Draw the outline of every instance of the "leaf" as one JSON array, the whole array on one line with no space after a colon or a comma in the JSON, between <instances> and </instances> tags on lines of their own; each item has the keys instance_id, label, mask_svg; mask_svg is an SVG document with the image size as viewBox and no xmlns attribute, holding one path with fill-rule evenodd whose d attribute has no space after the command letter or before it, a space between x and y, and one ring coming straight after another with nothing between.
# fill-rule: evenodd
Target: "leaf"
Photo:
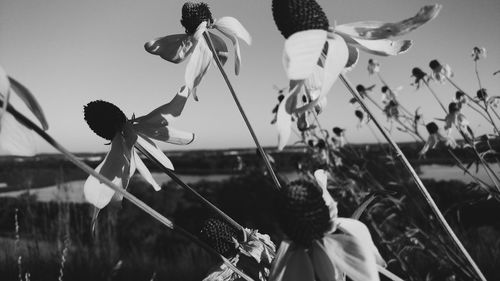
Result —
<instances>
[{"instance_id":1,"label":"leaf","mask_svg":"<svg viewBox=\"0 0 500 281\"><path fill-rule=\"evenodd\" d=\"M166 60L173 63L179 63L184 61L189 55L193 50L193 46L197 43L192 36L185 34L176 34L174 35L170 35L163 37L157 38L145 43L144 47L146 51L154 55L157 55Z\"/></svg>"},{"instance_id":2,"label":"leaf","mask_svg":"<svg viewBox=\"0 0 500 281\"><path fill-rule=\"evenodd\" d=\"M285 42L283 57L283 63L287 77L292 80L302 80L308 78L312 73L322 51L327 38L327 32L324 30L309 30L297 32L290 36Z\"/></svg>"},{"instance_id":3,"label":"leaf","mask_svg":"<svg viewBox=\"0 0 500 281\"><path fill-rule=\"evenodd\" d=\"M50 127L49 126L42 109L38 102L32 93L24 86L13 78L9 77L10 84L13 91L17 94L39 121L41 124L43 129L46 130Z\"/></svg>"}]
</instances>

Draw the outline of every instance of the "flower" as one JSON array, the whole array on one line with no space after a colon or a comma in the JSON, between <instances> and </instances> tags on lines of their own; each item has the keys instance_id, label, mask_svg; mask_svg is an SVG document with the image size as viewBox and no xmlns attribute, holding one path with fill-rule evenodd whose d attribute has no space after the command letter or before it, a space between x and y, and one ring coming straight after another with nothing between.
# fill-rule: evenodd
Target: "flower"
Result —
<instances>
[{"instance_id":1,"label":"flower","mask_svg":"<svg viewBox=\"0 0 500 281\"><path fill-rule=\"evenodd\" d=\"M460 112L460 104L454 102L450 102L448 109L448 113L445 118L445 124L444 128L448 135L450 135L451 131L454 126L462 133L464 137L468 138L470 140L474 139L472 130L469 125L469 121L466 119L465 115Z\"/></svg>"},{"instance_id":2,"label":"flower","mask_svg":"<svg viewBox=\"0 0 500 281\"><path fill-rule=\"evenodd\" d=\"M448 65L442 65L436 60L432 60L429 64L429 65L432 70L432 76L433 78L441 83L443 83L448 79L454 76L454 74L451 69L452 68Z\"/></svg>"},{"instance_id":3,"label":"flower","mask_svg":"<svg viewBox=\"0 0 500 281\"><path fill-rule=\"evenodd\" d=\"M393 100L390 100L385 106L383 110L388 119L393 119L391 118L397 119L399 116L399 106L397 102Z\"/></svg>"},{"instance_id":4,"label":"flower","mask_svg":"<svg viewBox=\"0 0 500 281\"><path fill-rule=\"evenodd\" d=\"M479 47L475 46L472 51L472 53L471 55L474 61L477 61L483 58L486 58L487 56L487 52L485 48L483 47Z\"/></svg>"},{"instance_id":5,"label":"flower","mask_svg":"<svg viewBox=\"0 0 500 281\"><path fill-rule=\"evenodd\" d=\"M276 249L274 244L268 235L261 234L256 230L245 229L244 231L240 231L220 219L214 217L206 220L199 235L200 239L205 242L213 248L220 254L227 258L234 264L255 280L267 280L271 263L274 258ZM207 276L202 280L207 281L227 281L240 280L238 274L235 273L222 262L213 268Z\"/></svg>"},{"instance_id":6,"label":"flower","mask_svg":"<svg viewBox=\"0 0 500 281\"><path fill-rule=\"evenodd\" d=\"M482 88L476 92L476 96L479 100L484 101L486 101L488 98L488 94L485 88Z\"/></svg>"},{"instance_id":7,"label":"flower","mask_svg":"<svg viewBox=\"0 0 500 281\"><path fill-rule=\"evenodd\" d=\"M332 140L333 142L335 147L344 147L347 142L345 138L345 129L337 127L333 127L332 130L334 134L333 138L332 136Z\"/></svg>"},{"instance_id":8,"label":"flower","mask_svg":"<svg viewBox=\"0 0 500 281\"><path fill-rule=\"evenodd\" d=\"M412 70L412 76L410 76L415 78L414 84L413 82L412 85L415 85L417 89L419 88L422 81L426 82L427 81L431 78L424 79L429 75L417 67L414 67Z\"/></svg>"},{"instance_id":9,"label":"flower","mask_svg":"<svg viewBox=\"0 0 500 281\"><path fill-rule=\"evenodd\" d=\"M33 94L22 84L13 78L8 76L4 69L0 65L0 149L11 155L26 156L34 156L36 153L36 148L34 140L34 133L19 122L12 114L7 111L9 104L11 93L15 93L35 116L38 120L44 130L48 130L48 124L42 109Z\"/></svg>"},{"instance_id":10,"label":"flower","mask_svg":"<svg viewBox=\"0 0 500 281\"><path fill-rule=\"evenodd\" d=\"M168 125L172 120L180 115L188 97L187 88L183 86L173 99L168 103L159 107L146 115L128 120L123 112L112 103L99 100L91 102L84 107L84 117L91 130L99 136L111 142L111 148L101 164L95 170L119 186L126 189L130 178L137 169L147 182L152 185L155 190L160 190L160 186L156 182L134 148L135 143L139 145L169 169L173 169L172 163L155 144L152 139L170 143L186 145L194 141L194 134L180 131ZM115 195L115 191L108 187L93 176L89 176L84 185L84 193L86 200L99 209L104 208Z\"/></svg>"},{"instance_id":11,"label":"flower","mask_svg":"<svg viewBox=\"0 0 500 281\"><path fill-rule=\"evenodd\" d=\"M444 142L444 143L447 147L456 148L457 145L455 141L449 136L445 136L439 132L439 128L437 124L433 122L429 122L426 126L429 136L424 146L419 153L420 156L424 156L426 154L429 149L434 149L440 142Z\"/></svg>"},{"instance_id":12,"label":"flower","mask_svg":"<svg viewBox=\"0 0 500 281\"><path fill-rule=\"evenodd\" d=\"M364 98L368 96L373 90L375 86L376 85L372 85L366 88L363 85L359 84L356 87L356 89L362 98Z\"/></svg>"},{"instance_id":13,"label":"flower","mask_svg":"<svg viewBox=\"0 0 500 281\"><path fill-rule=\"evenodd\" d=\"M356 117L357 117L359 122L358 123L357 127L360 128L362 127L363 123L367 123L368 121L365 117L364 112L358 109L356 111L355 109L355 113L354 111Z\"/></svg>"},{"instance_id":14,"label":"flower","mask_svg":"<svg viewBox=\"0 0 500 281\"><path fill-rule=\"evenodd\" d=\"M455 97L454 102L456 102L460 107L465 104L467 103L467 101L466 94L462 91L458 91L455 93Z\"/></svg>"},{"instance_id":15,"label":"flower","mask_svg":"<svg viewBox=\"0 0 500 281\"><path fill-rule=\"evenodd\" d=\"M330 195L327 189L327 173L323 170L318 170L314 173L317 183L301 180L293 181L283 188L280 194L280 222L286 237L281 243L272 265L269 281L294 280L308 281L343 280L343 273L355 281L362 281L379 280L377 266L385 264L373 242L368 229L364 224L357 220L338 217L337 204Z\"/></svg>"},{"instance_id":16,"label":"flower","mask_svg":"<svg viewBox=\"0 0 500 281\"><path fill-rule=\"evenodd\" d=\"M179 63L183 61L191 54L191 57L187 65L185 75L185 83L190 93L192 93L195 100L199 100L196 94L196 89L211 63L213 59L212 52L203 37L203 33L207 32L213 44L219 58L224 65L228 57L228 49L223 39L218 35L208 30L215 29L232 41L235 52L235 73L239 75L241 61L240 48L238 38L251 45L251 36L239 21L233 17L223 17L217 20L213 19L210 9L206 3L201 3L186 2L182 8L182 16L181 23L185 29L185 34L176 34L154 39L145 44L146 51L152 54L157 55L168 61L175 63Z\"/></svg>"},{"instance_id":17,"label":"flower","mask_svg":"<svg viewBox=\"0 0 500 281\"><path fill-rule=\"evenodd\" d=\"M372 75L380 72L380 63L378 61L371 59L368 60L368 65L367 69L369 74Z\"/></svg>"},{"instance_id":18,"label":"flower","mask_svg":"<svg viewBox=\"0 0 500 281\"><path fill-rule=\"evenodd\" d=\"M282 149L286 144L291 132L291 121L290 115L299 115L312 108L326 96L337 77L342 71L349 70L355 65L358 59L358 48L372 54L385 56L394 55L406 52L413 43L409 40L394 41L387 39L390 37L403 35L431 20L437 15L441 7L439 4L423 7L417 15L397 23L369 22L358 22L331 27L327 18L320 6L313 0L272 0L273 17L279 30L286 39L283 54L283 61L286 74L290 81L288 90L283 101L278 110L277 122L278 134L278 148ZM308 96L308 102L302 104L299 99L303 94Z\"/></svg>"}]
</instances>

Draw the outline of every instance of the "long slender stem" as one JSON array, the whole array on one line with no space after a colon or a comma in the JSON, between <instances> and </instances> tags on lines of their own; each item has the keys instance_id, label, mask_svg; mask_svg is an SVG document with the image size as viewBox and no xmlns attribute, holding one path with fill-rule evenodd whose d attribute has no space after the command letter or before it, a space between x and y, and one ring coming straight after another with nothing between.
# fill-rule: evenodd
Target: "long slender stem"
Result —
<instances>
[{"instance_id":1,"label":"long slender stem","mask_svg":"<svg viewBox=\"0 0 500 281\"><path fill-rule=\"evenodd\" d=\"M275 185L278 190L281 189L281 185L273 169L265 152L260 144L256 135L237 96L227 75L218 56L211 39L207 32L204 32L203 35L205 40L213 55L213 57L228 87L230 92L247 127L262 157Z\"/></svg>"},{"instance_id":2,"label":"long slender stem","mask_svg":"<svg viewBox=\"0 0 500 281\"><path fill-rule=\"evenodd\" d=\"M142 201L124 189L119 187L102 175L100 174L80 160L69 151L61 145L42 129L16 110L10 105L8 105L7 109L15 118L28 128L34 131L47 142L57 150L66 156L68 160L88 174L96 178L118 193L162 224L171 229L177 231L191 240L210 253L222 259L225 264L235 272L246 280L253 281L253 279L234 266L228 259L221 255L215 250L207 244L200 240L195 236L178 226Z\"/></svg>"},{"instance_id":3,"label":"long slender stem","mask_svg":"<svg viewBox=\"0 0 500 281\"><path fill-rule=\"evenodd\" d=\"M418 189L423 196L425 200L440 223L440 224L463 254L473 268L479 279L485 281L486 279L470 255L460 241L446 220L434 201L422 182L415 171L412 167L407 159L398 146L376 119L365 104L359 94L352 86L343 74L341 74L340 79L364 109L370 116L375 125L376 125L388 142L394 150L398 158L402 163L410 174Z\"/></svg>"},{"instance_id":4,"label":"long slender stem","mask_svg":"<svg viewBox=\"0 0 500 281\"><path fill-rule=\"evenodd\" d=\"M428 89L434 97L445 112L447 112L447 109L446 108L442 103L435 92L434 91L429 85L427 81L425 81L425 78L423 79L422 80L427 87Z\"/></svg>"},{"instance_id":5,"label":"long slender stem","mask_svg":"<svg viewBox=\"0 0 500 281\"><path fill-rule=\"evenodd\" d=\"M139 144L136 142L135 147L145 155L175 182L186 190L203 204L214 211L232 225L236 228L245 231L245 228L239 224L228 215L226 214L216 206L202 196L195 190L187 184L182 181L175 173L175 172L162 165L161 162L152 155Z\"/></svg>"},{"instance_id":6,"label":"long slender stem","mask_svg":"<svg viewBox=\"0 0 500 281\"><path fill-rule=\"evenodd\" d=\"M377 76L382 83L383 84L385 85L395 98L395 94L396 94L388 84L383 78L379 71L377 74ZM399 105L410 117L414 118L413 114L408 111L399 101L397 101Z\"/></svg>"}]
</instances>

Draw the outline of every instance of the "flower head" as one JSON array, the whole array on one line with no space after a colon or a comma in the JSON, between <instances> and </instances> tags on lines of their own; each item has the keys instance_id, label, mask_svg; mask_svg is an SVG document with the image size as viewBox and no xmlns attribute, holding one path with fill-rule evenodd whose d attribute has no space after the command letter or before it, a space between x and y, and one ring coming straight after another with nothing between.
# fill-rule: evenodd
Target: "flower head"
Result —
<instances>
[{"instance_id":1,"label":"flower head","mask_svg":"<svg viewBox=\"0 0 500 281\"><path fill-rule=\"evenodd\" d=\"M175 144L190 144L194 139L194 134L180 131L168 125L174 117L179 116L187 99L187 89L183 86L180 92L168 103L156 109L142 117L127 119L125 115L118 107L111 103L99 100L88 103L84 108L84 117L91 130L101 137L111 142L111 148L103 161L95 170L122 188L126 188L131 177L137 169L147 182L151 184L155 190L159 190L160 186L156 182L135 150L134 145L138 144L167 168L173 169L172 163L155 144L152 139ZM89 176L84 185L84 197L97 208L102 209L110 202L115 195L115 191L111 189L94 177Z\"/></svg>"},{"instance_id":2,"label":"flower head","mask_svg":"<svg viewBox=\"0 0 500 281\"><path fill-rule=\"evenodd\" d=\"M473 140L473 132L469 125L470 124L465 115L460 112L461 107L459 103L451 102L448 108L448 113L445 118L445 124L444 128L449 136L453 127L455 127L462 133L464 137L468 138L469 140Z\"/></svg>"},{"instance_id":3,"label":"flower head","mask_svg":"<svg viewBox=\"0 0 500 281\"><path fill-rule=\"evenodd\" d=\"M479 47L475 46L472 51L472 53L471 55L474 61L477 61L483 58L486 58L487 54L487 52L485 48L483 47Z\"/></svg>"},{"instance_id":4,"label":"flower head","mask_svg":"<svg viewBox=\"0 0 500 281\"><path fill-rule=\"evenodd\" d=\"M279 110L276 124L278 128L278 148L282 149L287 143L291 130L290 115L298 115L315 107L317 103L322 102L340 73L353 67L359 58L358 49L377 55L388 56L406 52L412 44L410 40L393 41L388 38L405 34L431 20L437 15L441 7L440 5L426 6L415 16L397 23L367 22L359 22L331 27L325 14L317 2L313 0L272 0L273 16L278 29L286 39L283 54L283 61L286 74L290 82L289 90ZM308 100L305 104L297 101L304 94L308 96Z\"/></svg>"},{"instance_id":5,"label":"flower head","mask_svg":"<svg viewBox=\"0 0 500 281\"><path fill-rule=\"evenodd\" d=\"M457 145L455 141L449 136L444 136L444 135L440 133L438 125L434 122L431 122L426 125L426 128L429 134L429 136L424 146L419 153L420 156L424 156L427 152L429 149L433 149L441 142L442 142L448 147L455 148Z\"/></svg>"},{"instance_id":6,"label":"flower head","mask_svg":"<svg viewBox=\"0 0 500 281\"><path fill-rule=\"evenodd\" d=\"M432 70L432 77L436 80L442 83L443 83L454 75L449 65L444 65L440 64L438 60L432 60L429 64L429 65Z\"/></svg>"},{"instance_id":7,"label":"flower head","mask_svg":"<svg viewBox=\"0 0 500 281\"><path fill-rule=\"evenodd\" d=\"M455 94L455 98L454 101L459 104L460 108L464 103L465 105L467 102L466 94L465 93L461 91L457 91Z\"/></svg>"},{"instance_id":8,"label":"flower head","mask_svg":"<svg viewBox=\"0 0 500 281\"><path fill-rule=\"evenodd\" d=\"M188 2L183 5L181 23L185 30L185 34L176 34L154 39L145 44L146 51L152 54L157 55L168 61L175 63L179 63L185 60L188 56L192 55L186 67L185 78L185 82L189 92L193 94L194 99L198 100L196 89L211 64L213 59L213 55L208 45L203 36L206 31L222 64L225 64L228 58L228 49L226 44L222 38L210 30L215 29L233 42L235 57L235 73L239 75L241 60L239 41L240 39L251 45L251 38L248 32L238 20L233 17L223 17L217 20L213 19L211 11L206 3L199 2L199 3Z\"/></svg>"},{"instance_id":9,"label":"flower head","mask_svg":"<svg viewBox=\"0 0 500 281\"><path fill-rule=\"evenodd\" d=\"M335 134L334 135L332 138L333 142L335 147L344 147L347 142L345 136L345 129L337 127L333 127L331 131Z\"/></svg>"},{"instance_id":10,"label":"flower head","mask_svg":"<svg viewBox=\"0 0 500 281\"><path fill-rule=\"evenodd\" d=\"M318 169L314 174L316 179L315 183L302 180L291 182L280 192L280 223L287 237L282 241L271 269L269 281L294 280L312 281L339 280L344 273L354 281L369 280L378 280L377 263L384 264L377 250L365 225L357 220L338 217L337 204L327 191L327 172Z\"/></svg>"},{"instance_id":11,"label":"flower head","mask_svg":"<svg viewBox=\"0 0 500 281\"><path fill-rule=\"evenodd\" d=\"M367 69L369 74L372 75L380 72L380 63L377 61L373 59L369 59L368 61L368 65Z\"/></svg>"},{"instance_id":12,"label":"flower head","mask_svg":"<svg viewBox=\"0 0 500 281\"><path fill-rule=\"evenodd\" d=\"M11 114L8 111L9 102L11 97L11 92L17 95L23 102L38 120L44 130L48 130L48 124L42 109L33 94L22 84L13 78L8 76L4 69L0 65L0 150L11 155L26 156L32 156L36 154L36 148L33 131L20 124L18 120Z\"/></svg>"},{"instance_id":13,"label":"flower head","mask_svg":"<svg viewBox=\"0 0 500 281\"><path fill-rule=\"evenodd\" d=\"M476 92L476 96L479 100L484 101L486 101L488 97L488 94L485 88L482 88Z\"/></svg>"}]
</instances>

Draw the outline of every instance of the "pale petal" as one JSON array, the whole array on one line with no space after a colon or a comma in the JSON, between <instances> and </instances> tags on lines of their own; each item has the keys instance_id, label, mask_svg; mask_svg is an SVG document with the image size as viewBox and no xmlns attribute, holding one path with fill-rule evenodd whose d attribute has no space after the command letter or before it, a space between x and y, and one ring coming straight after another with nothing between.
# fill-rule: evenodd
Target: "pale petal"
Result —
<instances>
[{"instance_id":1,"label":"pale petal","mask_svg":"<svg viewBox=\"0 0 500 281\"><path fill-rule=\"evenodd\" d=\"M128 149L125 144L125 141L121 135L117 133L111 144L111 149L101 164L96 169L96 171L111 181L119 187L126 188L131 174L131 166L130 158L126 157ZM111 200L116 192L106 185L102 183L96 178L92 176L89 176L84 185L84 195L87 201L94 205L96 207L100 209L104 208Z\"/></svg>"},{"instance_id":2,"label":"pale petal","mask_svg":"<svg viewBox=\"0 0 500 281\"><path fill-rule=\"evenodd\" d=\"M345 66L345 71L351 71L356 65L358 61L359 57L359 53L358 49L352 46L348 46L348 58L347 62Z\"/></svg>"},{"instance_id":3,"label":"pale petal","mask_svg":"<svg viewBox=\"0 0 500 281\"><path fill-rule=\"evenodd\" d=\"M157 126L162 126L166 125L170 122L175 118L180 116L183 110L188 98L189 92L185 86L182 86L181 88L170 102L163 105L155 109L146 115L137 118L133 121L144 124L153 124Z\"/></svg>"},{"instance_id":4,"label":"pale petal","mask_svg":"<svg viewBox=\"0 0 500 281\"><path fill-rule=\"evenodd\" d=\"M323 245L318 244L328 256L333 265L341 271L346 273L353 281L379 281L379 278L375 258L369 247L368 247L357 238L343 234L326 235L322 240Z\"/></svg>"},{"instance_id":5,"label":"pale petal","mask_svg":"<svg viewBox=\"0 0 500 281\"><path fill-rule=\"evenodd\" d=\"M50 127L49 126L42 109L38 102L32 93L24 86L13 78L9 77L11 88L13 92L17 94L39 121L41 124L43 129L46 130Z\"/></svg>"},{"instance_id":6,"label":"pale petal","mask_svg":"<svg viewBox=\"0 0 500 281\"><path fill-rule=\"evenodd\" d=\"M145 43L144 47L146 51L152 54L157 55L166 60L175 63L179 63L185 60L189 55L191 53L196 42L192 36L185 34L174 34L176 35L171 35L154 39L146 43Z\"/></svg>"},{"instance_id":7,"label":"pale petal","mask_svg":"<svg viewBox=\"0 0 500 281\"><path fill-rule=\"evenodd\" d=\"M137 128L137 132L150 138L161 141L173 144L180 145L186 145L191 143L194 141L195 135L192 133L179 130L171 126L158 127L150 126L146 124L139 124L133 127Z\"/></svg>"},{"instance_id":8,"label":"pale petal","mask_svg":"<svg viewBox=\"0 0 500 281\"><path fill-rule=\"evenodd\" d=\"M209 67L212 60L212 54L209 48L204 40L200 40L194 49L186 68L185 76L185 80L186 86L193 95L194 99L198 100L196 93L196 87L198 86Z\"/></svg>"},{"instance_id":9,"label":"pale petal","mask_svg":"<svg viewBox=\"0 0 500 281\"><path fill-rule=\"evenodd\" d=\"M327 189L327 184L328 174L325 170L321 169L319 169L314 172L314 176L318 185L322 188L323 192L323 193L328 192Z\"/></svg>"},{"instance_id":10,"label":"pale petal","mask_svg":"<svg viewBox=\"0 0 500 281\"><path fill-rule=\"evenodd\" d=\"M0 116L0 122L2 118L2 115L6 112L10 97L10 88L11 90L10 82L6 73L4 69L0 66L0 99L1 103ZM1 125L0 128L1 130Z\"/></svg>"},{"instance_id":11,"label":"pale petal","mask_svg":"<svg viewBox=\"0 0 500 281\"><path fill-rule=\"evenodd\" d=\"M145 180L157 191L161 190L160 186L153 177L149 170L144 163L135 150L133 150L133 156L134 162L138 171Z\"/></svg>"},{"instance_id":12,"label":"pale petal","mask_svg":"<svg viewBox=\"0 0 500 281\"><path fill-rule=\"evenodd\" d=\"M391 37L400 36L404 35L428 22L436 17L443 6L439 4L435 4L433 5L429 5L422 7L416 15L410 18L394 23L388 23L377 21L367 21L351 23L336 26L335 29L348 35L364 39L372 40L377 39L385 39Z\"/></svg>"},{"instance_id":13,"label":"pale petal","mask_svg":"<svg viewBox=\"0 0 500 281\"><path fill-rule=\"evenodd\" d=\"M283 62L286 74L289 79L296 80L302 80L307 78L311 75L323 49L324 45L326 41L327 33L325 30L309 30L297 32L290 36L285 42L283 57Z\"/></svg>"},{"instance_id":14,"label":"pale petal","mask_svg":"<svg viewBox=\"0 0 500 281\"><path fill-rule=\"evenodd\" d=\"M284 270L283 277L283 281L315 281L314 270L312 263L305 249L299 247L292 250L292 253L289 258Z\"/></svg>"},{"instance_id":15,"label":"pale petal","mask_svg":"<svg viewBox=\"0 0 500 281\"><path fill-rule=\"evenodd\" d=\"M252 39L249 33L243 26L236 18L230 17L226 16L228 17L223 17L219 19L215 22L215 28L225 34L230 34L237 37L245 42L249 45L251 45Z\"/></svg>"},{"instance_id":16,"label":"pale petal","mask_svg":"<svg viewBox=\"0 0 500 281\"><path fill-rule=\"evenodd\" d=\"M286 111L286 105L289 99L293 98L291 94L287 94L280 104L279 103L278 110L276 116L276 121L275 125L277 129L278 133L278 150L282 150L286 145L291 134L292 118L291 114Z\"/></svg>"},{"instance_id":17,"label":"pale petal","mask_svg":"<svg viewBox=\"0 0 500 281\"><path fill-rule=\"evenodd\" d=\"M167 156L151 141L147 139L148 138L142 135L139 135L137 139L137 144L138 144L142 147L152 156L157 160L165 167L171 170L174 170L173 164Z\"/></svg>"},{"instance_id":18,"label":"pale petal","mask_svg":"<svg viewBox=\"0 0 500 281\"><path fill-rule=\"evenodd\" d=\"M373 40L366 40L352 37L348 35L341 32L335 32L343 37L347 44L358 48L368 53L383 56L394 56L406 52L410 48L412 44L412 40L404 40L394 41L385 39Z\"/></svg>"},{"instance_id":19,"label":"pale petal","mask_svg":"<svg viewBox=\"0 0 500 281\"><path fill-rule=\"evenodd\" d=\"M312 248L310 254L314 268L315 273L318 279L317 281L334 281L338 280L339 274L334 265L325 251L323 246L316 240L313 243Z\"/></svg>"},{"instance_id":20,"label":"pale petal","mask_svg":"<svg viewBox=\"0 0 500 281\"><path fill-rule=\"evenodd\" d=\"M272 263L269 277L269 281L285 281L287 280L283 280L283 275L287 265L290 257L292 253L291 248L291 242L286 240L283 240L280 245L277 252L275 257Z\"/></svg>"},{"instance_id":21,"label":"pale petal","mask_svg":"<svg viewBox=\"0 0 500 281\"><path fill-rule=\"evenodd\" d=\"M385 266L385 262L382 257L377 248L373 242L371 235L368 229L365 224L364 224L358 220L347 218L337 218L335 221L337 224L338 229L345 233L357 238L361 241L366 244L367 247L370 247L375 257L377 263L381 265Z\"/></svg>"},{"instance_id":22,"label":"pale petal","mask_svg":"<svg viewBox=\"0 0 500 281\"><path fill-rule=\"evenodd\" d=\"M211 32L207 32L209 35L213 44L219 59L223 65L225 64L228 58L228 49L226 44L223 39L219 36Z\"/></svg>"},{"instance_id":23,"label":"pale petal","mask_svg":"<svg viewBox=\"0 0 500 281\"><path fill-rule=\"evenodd\" d=\"M34 156L36 153L36 148L33 131L30 130L21 124L20 124L18 120L8 112L5 112L0 120L0 151L6 152L10 155L25 156Z\"/></svg>"}]
</instances>

